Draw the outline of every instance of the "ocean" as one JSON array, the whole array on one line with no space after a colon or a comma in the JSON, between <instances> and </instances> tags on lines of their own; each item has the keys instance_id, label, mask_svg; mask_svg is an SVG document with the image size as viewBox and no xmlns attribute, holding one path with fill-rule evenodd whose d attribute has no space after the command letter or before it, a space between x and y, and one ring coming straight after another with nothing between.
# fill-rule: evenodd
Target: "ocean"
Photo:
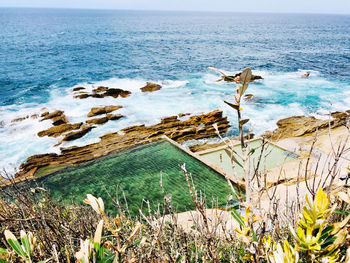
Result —
<instances>
[{"instance_id":1,"label":"ocean","mask_svg":"<svg viewBox=\"0 0 350 263\"><path fill-rule=\"evenodd\" d=\"M227 73L236 73L247 67L252 68L254 74L260 75L265 79L249 85L247 93L255 94L253 100L243 103L243 116L250 119L248 127L257 136L265 131L274 129L279 119L294 115L311 115L327 119L327 112L350 109L350 15L228 13L93 10L0 8L0 168L11 172L31 155L52 152L60 153L60 147L79 146L97 141L101 135L132 125L143 124L149 125L157 123L163 117L189 112L195 114L221 108L233 124L228 136L237 134L235 113L222 100L231 100L235 85L216 81L220 76L207 68L211 66L221 69ZM57 138L37 137L38 132L51 126L50 121L41 122L37 119L28 118L20 122L10 122L14 119L41 113L45 110L63 110L71 123L84 120L91 107L115 104L125 106L120 111L125 117L117 121L111 121L94 129L87 135L75 141L56 146ZM73 99L72 88L80 86L90 88L101 85L129 90L133 94L127 98L103 98ZM143 93L139 90L148 81L159 83L164 88L152 93ZM300 76L310 71L310 77L305 79Z\"/></svg>"}]
</instances>

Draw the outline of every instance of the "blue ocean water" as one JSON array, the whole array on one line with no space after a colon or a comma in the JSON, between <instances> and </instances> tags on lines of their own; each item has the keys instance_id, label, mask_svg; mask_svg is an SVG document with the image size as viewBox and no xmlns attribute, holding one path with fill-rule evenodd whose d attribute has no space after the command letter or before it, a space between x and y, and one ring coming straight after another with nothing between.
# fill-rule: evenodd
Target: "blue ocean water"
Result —
<instances>
[{"instance_id":1,"label":"blue ocean water","mask_svg":"<svg viewBox=\"0 0 350 263\"><path fill-rule=\"evenodd\" d=\"M244 104L244 115L251 119L249 129L258 134L268 129L273 129L277 120L291 115L308 114L321 116L329 111L350 109L350 15L276 14L171 12L46 9L9 9L1 8L0 16L0 168L13 169L31 155L48 152L59 152L61 147L86 144L98 140L98 136L130 125L156 123L162 117L184 112L199 113L221 108L234 124L235 114L222 102L233 97L234 86L216 81L219 75L207 69L210 65L229 73L235 73L249 66L255 74L263 75L264 80L250 85L248 92L255 94L255 99ZM57 139L49 138L38 138L37 131L50 127L50 123L29 118L22 122L12 123L12 119L43 112L43 107L49 110L59 109L64 111L71 122L85 120L87 113L92 106L118 104L125 106L121 111L126 118L100 126L84 137L71 143L55 146ZM127 99L73 99L71 88L82 85L89 88L99 85L125 89L134 92ZM148 81L157 82L163 86L162 90L144 95L139 89ZM311 72L310 78L304 80L300 76L306 72ZM233 126L231 134L236 133Z\"/></svg>"}]
</instances>

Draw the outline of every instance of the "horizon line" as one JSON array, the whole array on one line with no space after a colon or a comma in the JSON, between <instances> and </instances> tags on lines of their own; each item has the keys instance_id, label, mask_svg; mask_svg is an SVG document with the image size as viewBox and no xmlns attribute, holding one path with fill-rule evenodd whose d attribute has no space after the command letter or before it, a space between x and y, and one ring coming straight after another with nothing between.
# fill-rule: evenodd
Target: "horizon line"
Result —
<instances>
[{"instance_id":1,"label":"horizon line","mask_svg":"<svg viewBox=\"0 0 350 263\"><path fill-rule=\"evenodd\" d=\"M204 10L185 10L177 9L179 10L157 9L132 9L110 8L98 8L82 7L76 8L78 7L37 7L23 6L19 7L13 6L0 6L0 8L7 9L53 9L76 10L84 10L107 11L134 11L139 12L137 11L152 12L186 12L191 13L189 12L206 13L224 13L228 14L230 13L263 14L299 14L322 15L350 15L350 13L332 13L312 12L289 12L283 11L279 12L273 11L222 11L216 10L218 11Z\"/></svg>"}]
</instances>

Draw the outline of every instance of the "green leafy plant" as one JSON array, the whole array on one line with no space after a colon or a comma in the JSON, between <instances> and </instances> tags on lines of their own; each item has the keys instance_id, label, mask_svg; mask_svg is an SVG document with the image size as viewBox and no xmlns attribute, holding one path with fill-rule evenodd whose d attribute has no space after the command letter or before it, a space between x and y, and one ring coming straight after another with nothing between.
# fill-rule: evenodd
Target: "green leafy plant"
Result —
<instances>
[{"instance_id":1,"label":"green leafy plant","mask_svg":"<svg viewBox=\"0 0 350 263\"><path fill-rule=\"evenodd\" d=\"M36 248L37 246L37 240L31 232L27 233L21 229L20 234L20 239L21 243L20 243L12 232L6 229L4 233L6 241L13 250L24 262L28 263L32 263L32 254ZM44 263L49 261L51 259L46 259L48 260L39 261L39 263Z\"/></svg>"},{"instance_id":2,"label":"green leafy plant","mask_svg":"<svg viewBox=\"0 0 350 263\"><path fill-rule=\"evenodd\" d=\"M299 245L300 250L306 251L307 259L311 262L338 262L340 254L340 249L347 237L347 230L346 225L350 219L350 215L340 222L329 224L327 220L334 211L336 207L336 205L329 207L329 198L320 187L313 200L306 194L306 200L307 204L303 209L296 231L291 228L291 232L296 241Z\"/></svg>"},{"instance_id":3,"label":"green leafy plant","mask_svg":"<svg viewBox=\"0 0 350 263\"><path fill-rule=\"evenodd\" d=\"M84 203L89 204L94 210L98 214L102 217L98 224L95 232L94 239L80 240L80 249L75 255L77 262L83 263L94 262L103 263L116 262L120 262L124 257L126 250L140 244L143 240L141 239L137 242L131 243L133 239L140 231L141 227L141 223L136 223L135 227L130 235L126 240L122 241L119 233L121 230L121 222L119 217L114 218L114 222L112 224L109 219L106 215L104 209L104 203L101 198L97 198L90 194L87 194L87 199L84 200ZM112 233L116 241L115 243L109 240L102 242L102 234L104 225L106 225L107 230ZM135 258L127 260L131 263Z\"/></svg>"}]
</instances>

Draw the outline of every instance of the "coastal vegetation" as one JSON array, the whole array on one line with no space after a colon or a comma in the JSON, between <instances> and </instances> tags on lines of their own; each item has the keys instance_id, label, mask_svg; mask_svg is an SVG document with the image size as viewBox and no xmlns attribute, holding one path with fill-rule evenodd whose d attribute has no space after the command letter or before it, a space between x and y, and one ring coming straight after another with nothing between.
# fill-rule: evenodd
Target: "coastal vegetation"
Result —
<instances>
[{"instance_id":1,"label":"coastal vegetation","mask_svg":"<svg viewBox=\"0 0 350 263\"><path fill-rule=\"evenodd\" d=\"M213 222L207 216L207 204L191 182L191 175L187 172L186 167L182 166L190 195L201 217L190 230L185 230L179 223L179 219L172 209L171 202L164 192L164 204L167 208L145 214L141 212L138 217L130 217L125 210L115 209L114 214L106 215L103 199L88 194L84 201L88 206L76 203L69 206L60 204L52 200L45 189L38 187L18 190L15 186L5 192L12 200L2 198L0 203L1 241L0 262L7 262L347 262L350 258L349 214L350 202L350 188L345 186L335 194L327 195L320 187L314 197L307 195L300 213L295 215L288 215L295 219L294 223L282 224L283 215L274 215L282 223L273 227L273 231L267 229L272 227L267 224L270 218L256 212L255 207L247 206L242 216L234 209L230 209L232 218L237 222L234 228L227 228L223 222ZM165 216L166 211L170 214Z\"/></svg>"}]
</instances>

